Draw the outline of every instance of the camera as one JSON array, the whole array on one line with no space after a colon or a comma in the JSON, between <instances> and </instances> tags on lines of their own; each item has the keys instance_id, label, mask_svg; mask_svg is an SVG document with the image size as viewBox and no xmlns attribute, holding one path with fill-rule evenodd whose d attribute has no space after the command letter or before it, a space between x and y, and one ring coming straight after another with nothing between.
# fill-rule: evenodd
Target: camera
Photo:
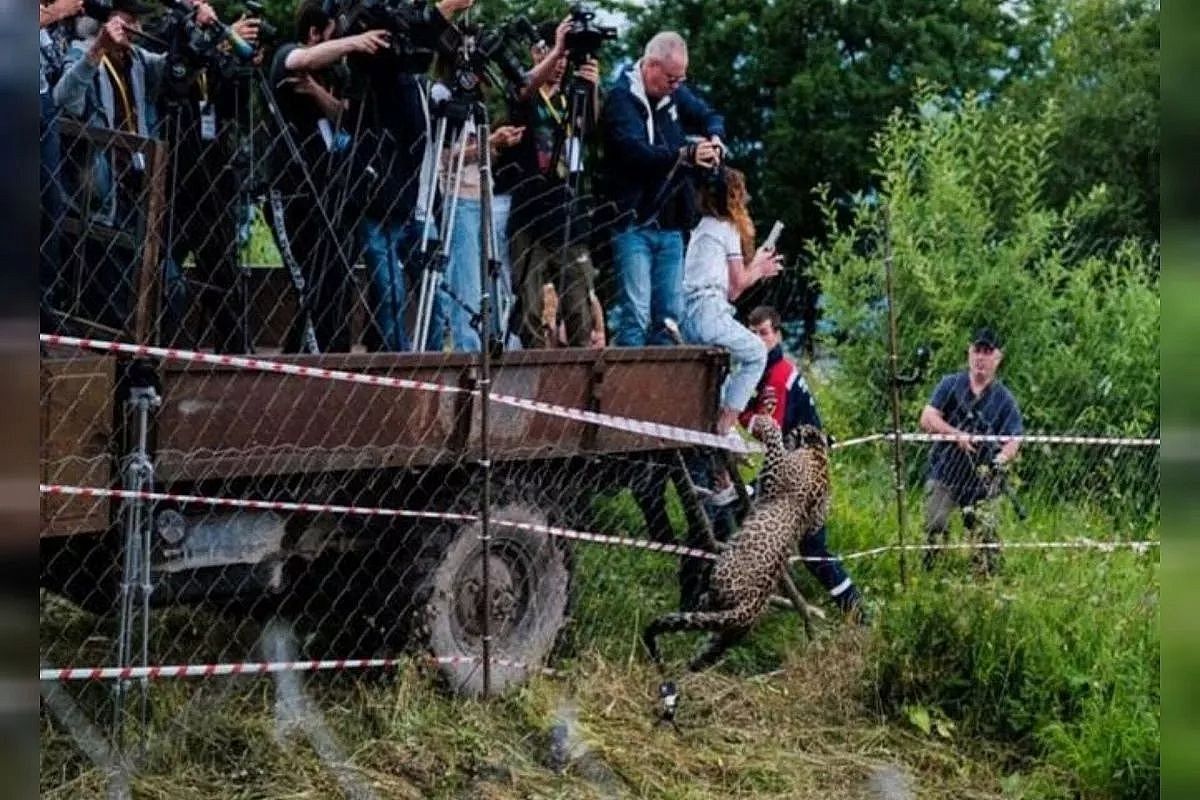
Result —
<instances>
[{"instance_id":1,"label":"camera","mask_svg":"<svg viewBox=\"0 0 1200 800\"><path fill-rule=\"evenodd\" d=\"M84 0L83 11L83 15L97 21L102 24L106 22L114 11L113 0Z\"/></svg>"},{"instance_id":2,"label":"camera","mask_svg":"<svg viewBox=\"0 0 1200 800\"><path fill-rule=\"evenodd\" d=\"M407 0L352 0L346 3L341 0L327 0L325 10L337 22L337 36L352 36L372 30L386 30L390 35L390 51L383 61L387 66L405 72L419 73L428 70L437 52L448 52L453 38L446 35L453 28L436 10L422 2L411 2Z\"/></svg>"},{"instance_id":3,"label":"camera","mask_svg":"<svg viewBox=\"0 0 1200 800\"><path fill-rule=\"evenodd\" d=\"M593 23L595 12L588 10L581 4L571 6L570 17L570 26L565 39L569 62L577 67L592 59L596 59L604 42L617 39L617 28L608 26L598 26Z\"/></svg>"},{"instance_id":4,"label":"camera","mask_svg":"<svg viewBox=\"0 0 1200 800\"><path fill-rule=\"evenodd\" d=\"M278 29L267 20L263 4L258 0L245 0L244 6L247 15L259 21L258 36L258 44L259 50L264 46L278 41Z\"/></svg>"},{"instance_id":5,"label":"camera","mask_svg":"<svg viewBox=\"0 0 1200 800\"><path fill-rule=\"evenodd\" d=\"M526 71L516 51L520 45L529 46L537 41L538 35L535 27L525 17L518 17L498 27L489 29L478 28L473 32L475 48L466 65L476 77L498 87L505 86L518 87L529 83ZM495 70L499 71L498 77Z\"/></svg>"}]
</instances>

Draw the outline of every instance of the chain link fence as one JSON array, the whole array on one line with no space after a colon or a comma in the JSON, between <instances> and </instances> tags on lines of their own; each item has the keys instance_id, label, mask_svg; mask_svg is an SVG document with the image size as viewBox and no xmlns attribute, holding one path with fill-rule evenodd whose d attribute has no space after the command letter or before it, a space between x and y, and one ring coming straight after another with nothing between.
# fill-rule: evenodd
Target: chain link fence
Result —
<instances>
[{"instance_id":1,"label":"chain link fence","mask_svg":"<svg viewBox=\"0 0 1200 800\"><path fill-rule=\"evenodd\" d=\"M351 146L324 129L304 132L278 125L262 71L213 79L218 122L207 123L189 95L167 106L153 138L103 126L105 109L59 98L57 161L42 159L52 176L43 229L41 652L43 688L43 789L51 795L128 794L130 769L153 773L186 753L233 763L249 771L270 742L305 736L329 770L312 785L351 796L373 796L348 747L314 712L314 693L349 703L363 683L406 681L413 671L428 671L453 693L502 695L544 670L567 669L590 658L641 659L639 631L647 619L697 597L714 556L708 533L718 475L740 454L731 474L751 481L757 460L752 443L713 435L728 356L707 347L601 348L615 289L606 241L616 228L584 190L558 225L540 226L541 184L505 183L503 159L493 169L505 191L493 204L495 263L480 281L481 203L462 187L426 226L411 210L433 183L421 159L348 124ZM1157 538L1158 441L1154 436L1085 438L1028 425L1019 460L995 477L945 539L926 539L922 487L931 446L906 410L894 436L883 396L875 430L837 430L830 543L864 592L984 553L1038 560L1049 549L1155 548ZM275 717L259 742L229 737L229 715L239 708L262 710L266 691ZM837 589L820 572L828 557L797 553L796 562L813 568L800 587L812 599ZM837 376L837 361L818 358L809 375L816 395ZM1013 386L1023 408L1036 408L1041 393L1075 388ZM925 556L949 549L940 565Z\"/></svg>"}]
</instances>

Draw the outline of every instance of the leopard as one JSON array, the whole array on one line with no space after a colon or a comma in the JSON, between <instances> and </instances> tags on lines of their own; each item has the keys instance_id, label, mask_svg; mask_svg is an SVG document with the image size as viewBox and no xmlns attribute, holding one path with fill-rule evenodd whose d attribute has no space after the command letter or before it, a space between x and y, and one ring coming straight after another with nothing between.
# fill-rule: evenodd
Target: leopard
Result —
<instances>
[{"instance_id":1,"label":"leopard","mask_svg":"<svg viewBox=\"0 0 1200 800\"><path fill-rule=\"evenodd\" d=\"M820 428L804 425L794 433L795 449L786 449L782 434L770 416L759 414L752 419L749 432L765 446L759 494L738 535L719 556L697 611L675 612L656 617L643 631L642 640L653 662L662 668L662 658L656 640L662 634L693 630L709 632L709 638L688 666L694 673L715 664L727 650L743 639L767 610L771 596L785 574L798 538L816 531L825 523L830 504L829 439Z\"/></svg>"}]
</instances>

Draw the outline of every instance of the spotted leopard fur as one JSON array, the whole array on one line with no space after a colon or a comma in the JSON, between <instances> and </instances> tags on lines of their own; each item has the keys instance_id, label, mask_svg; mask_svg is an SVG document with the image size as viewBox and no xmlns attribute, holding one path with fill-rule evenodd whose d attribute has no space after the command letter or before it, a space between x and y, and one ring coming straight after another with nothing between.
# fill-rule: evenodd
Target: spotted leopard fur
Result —
<instances>
[{"instance_id":1,"label":"spotted leopard fur","mask_svg":"<svg viewBox=\"0 0 1200 800\"><path fill-rule=\"evenodd\" d=\"M820 528L827 516L829 492L828 440L822 430L806 425L798 431L796 450L785 451L782 435L769 416L759 415L751 422L751 433L766 445L759 496L730 547L719 556L699 611L670 613L657 618L643 631L643 641L653 661L662 663L656 637L664 633L698 630L710 632L709 640L688 667L697 671L711 665L730 647L743 638L767 608L770 598L782 578L795 545L797 533L803 536Z\"/></svg>"}]
</instances>

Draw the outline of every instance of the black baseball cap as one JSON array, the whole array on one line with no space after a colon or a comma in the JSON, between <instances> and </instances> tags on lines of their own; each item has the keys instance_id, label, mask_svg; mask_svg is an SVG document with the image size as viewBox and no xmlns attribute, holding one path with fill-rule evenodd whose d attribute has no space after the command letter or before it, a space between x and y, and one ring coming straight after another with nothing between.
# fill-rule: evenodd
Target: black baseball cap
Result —
<instances>
[{"instance_id":1,"label":"black baseball cap","mask_svg":"<svg viewBox=\"0 0 1200 800\"><path fill-rule=\"evenodd\" d=\"M996 349L1001 348L1002 341L999 335L992 329L988 327L982 327L975 331L971 340L972 345L981 346Z\"/></svg>"}]
</instances>

